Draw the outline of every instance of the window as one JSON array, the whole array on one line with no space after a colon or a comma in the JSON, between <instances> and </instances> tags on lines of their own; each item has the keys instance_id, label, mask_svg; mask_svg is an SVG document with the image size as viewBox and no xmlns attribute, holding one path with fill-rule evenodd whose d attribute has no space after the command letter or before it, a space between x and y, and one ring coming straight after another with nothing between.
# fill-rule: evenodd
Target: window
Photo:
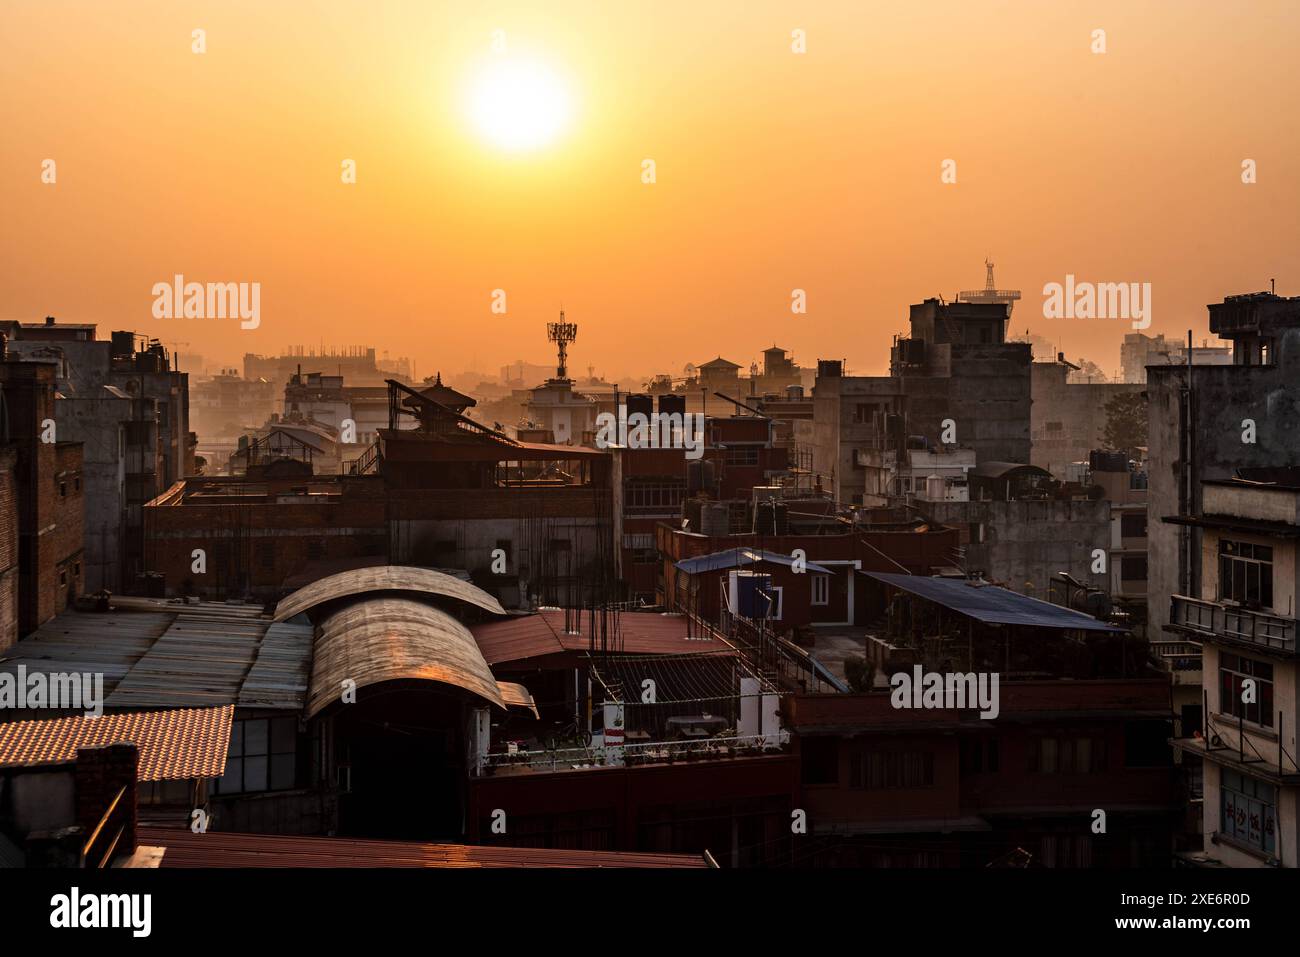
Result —
<instances>
[{"instance_id":1,"label":"window","mask_svg":"<svg viewBox=\"0 0 1300 957\"><path fill-rule=\"evenodd\" d=\"M724 450L724 464L731 466L757 466L759 462L759 450L755 447L729 447Z\"/></svg>"},{"instance_id":2,"label":"window","mask_svg":"<svg viewBox=\"0 0 1300 957\"><path fill-rule=\"evenodd\" d=\"M1145 513L1129 512L1121 514L1121 536L1125 538L1147 537L1147 517Z\"/></svg>"},{"instance_id":3,"label":"window","mask_svg":"<svg viewBox=\"0 0 1300 957\"><path fill-rule=\"evenodd\" d=\"M1121 582L1145 582L1148 577L1148 557L1145 553L1140 555L1127 555L1121 556Z\"/></svg>"},{"instance_id":4,"label":"window","mask_svg":"<svg viewBox=\"0 0 1300 957\"><path fill-rule=\"evenodd\" d=\"M1105 771L1107 763L1106 739L1099 735L1060 735L1044 736L1030 742L1028 752L1028 770L1033 773L1048 774L1085 774Z\"/></svg>"},{"instance_id":5,"label":"window","mask_svg":"<svg viewBox=\"0 0 1300 957\"><path fill-rule=\"evenodd\" d=\"M977 737L962 739L959 751L960 770L964 774L996 773L999 768L998 740L992 737L985 739Z\"/></svg>"},{"instance_id":6,"label":"window","mask_svg":"<svg viewBox=\"0 0 1300 957\"><path fill-rule=\"evenodd\" d=\"M222 794L292 789L296 783L296 759L297 717L236 720L232 726L225 775L215 781L214 793Z\"/></svg>"},{"instance_id":7,"label":"window","mask_svg":"<svg viewBox=\"0 0 1300 957\"><path fill-rule=\"evenodd\" d=\"M874 790L932 787L934 783L934 756L932 752L859 752L852 756L850 764L850 788Z\"/></svg>"},{"instance_id":8,"label":"window","mask_svg":"<svg viewBox=\"0 0 1300 957\"><path fill-rule=\"evenodd\" d=\"M67 498L67 484L65 481L59 483L59 494L61 498Z\"/></svg>"},{"instance_id":9,"label":"window","mask_svg":"<svg viewBox=\"0 0 1300 957\"><path fill-rule=\"evenodd\" d=\"M839 757L838 738L809 736L801 738L801 763L803 783L807 785L833 785L838 784Z\"/></svg>"},{"instance_id":10,"label":"window","mask_svg":"<svg viewBox=\"0 0 1300 957\"><path fill-rule=\"evenodd\" d=\"M1273 665L1221 650L1219 659L1220 691L1219 711L1263 727L1273 728L1274 705ZM1250 703L1242 702L1245 679L1252 679L1255 683L1254 701Z\"/></svg>"},{"instance_id":11,"label":"window","mask_svg":"<svg viewBox=\"0 0 1300 957\"><path fill-rule=\"evenodd\" d=\"M1219 594L1220 600L1228 600L1252 607L1271 608L1273 599L1272 582L1272 547L1248 543L1220 540L1220 569Z\"/></svg>"},{"instance_id":12,"label":"window","mask_svg":"<svg viewBox=\"0 0 1300 957\"><path fill-rule=\"evenodd\" d=\"M1223 768L1220 793L1220 832L1233 840L1267 853L1274 853L1276 846L1276 790L1272 785Z\"/></svg>"},{"instance_id":13,"label":"window","mask_svg":"<svg viewBox=\"0 0 1300 957\"><path fill-rule=\"evenodd\" d=\"M811 604L816 605L827 605L829 602L829 593L830 575L816 574L811 578L812 592Z\"/></svg>"},{"instance_id":14,"label":"window","mask_svg":"<svg viewBox=\"0 0 1300 957\"><path fill-rule=\"evenodd\" d=\"M675 511L679 509L685 493L685 485L681 480L667 479L632 479L625 483L624 492L624 506L628 509L652 509L662 511Z\"/></svg>"},{"instance_id":15,"label":"window","mask_svg":"<svg viewBox=\"0 0 1300 957\"><path fill-rule=\"evenodd\" d=\"M1130 768L1168 767L1172 765L1172 753L1168 741L1172 733L1168 724L1163 721L1127 722L1124 729L1125 737L1124 766Z\"/></svg>"}]
</instances>

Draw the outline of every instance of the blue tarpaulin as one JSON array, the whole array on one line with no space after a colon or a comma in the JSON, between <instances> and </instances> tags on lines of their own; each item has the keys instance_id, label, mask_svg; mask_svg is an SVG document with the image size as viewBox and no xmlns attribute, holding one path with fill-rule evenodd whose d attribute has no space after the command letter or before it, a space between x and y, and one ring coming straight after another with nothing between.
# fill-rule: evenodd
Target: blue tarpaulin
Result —
<instances>
[{"instance_id":1,"label":"blue tarpaulin","mask_svg":"<svg viewBox=\"0 0 1300 957\"><path fill-rule=\"evenodd\" d=\"M873 579L913 594L985 623L1015 625L1063 630L1077 630L1122 632L1126 629L1109 624L1077 611L1016 593L998 586L969 582L964 579L942 578L871 572L862 572Z\"/></svg>"},{"instance_id":2,"label":"blue tarpaulin","mask_svg":"<svg viewBox=\"0 0 1300 957\"><path fill-rule=\"evenodd\" d=\"M764 550L745 548L736 548L679 561L674 564L676 568L689 574L735 568L760 562L768 562L791 567L795 561L791 555ZM832 574L829 568L807 561L805 567L808 572L824 574Z\"/></svg>"}]
</instances>

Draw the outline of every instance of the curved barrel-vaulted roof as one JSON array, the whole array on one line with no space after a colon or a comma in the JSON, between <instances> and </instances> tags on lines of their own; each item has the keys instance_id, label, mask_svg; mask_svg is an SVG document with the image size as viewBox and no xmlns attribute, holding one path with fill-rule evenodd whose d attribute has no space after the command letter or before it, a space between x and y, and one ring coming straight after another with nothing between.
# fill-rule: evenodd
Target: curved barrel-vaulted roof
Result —
<instances>
[{"instance_id":1,"label":"curved barrel-vaulted roof","mask_svg":"<svg viewBox=\"0 0 1300 957\"><path fill-rule=\"evenodd\" d=\"M507 613L495 598L476 586L450 575L428 569L408 566L380 565L345 571L320 579L292 593L277 604L274 621L281 622L330 601L354 595L388 592L408 592L433 595L454 599L500 615Z\"/></svg>"},{"instance_id":2,"label":"curved barrel-vaulted roof","mask_svg":"<svg viewBox=\"0 0 1300 957\"><path fill-rule=\"evenodd\" d=\"M344 682L350 679L358 689L387 681L420 680L436 682L459 688L503 709L507 707L499 687L469 630L445 612L406 597L380 597L365 599L331 614L321 624L316 642L306 709L309 718L342 699Z\"/></svg>"}]
</instances>

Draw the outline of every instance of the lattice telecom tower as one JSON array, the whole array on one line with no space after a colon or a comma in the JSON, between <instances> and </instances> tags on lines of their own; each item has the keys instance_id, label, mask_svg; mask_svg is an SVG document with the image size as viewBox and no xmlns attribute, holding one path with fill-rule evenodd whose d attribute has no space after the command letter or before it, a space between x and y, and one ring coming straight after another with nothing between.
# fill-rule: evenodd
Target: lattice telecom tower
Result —
<instances>
[{"instance_id":1,"label":"lattice telecom tower","mask_svg":"<svg viewBox=\"0 0 1300 957\"><path fill-rule=\"evenodd\" d=\"M1007 306L1007 314L1009 318L1015 302L1021 298L1021 292L1017 290L1001 290L996 287L994 276L994 263L986 257L985 263L987 271L985 288L981 290L971 290L959 292L956 297L957 301L972 303L1003 304Z\"/></svg>"},{"instance_id":2,"label":"lattice telecom tower","mask_svg":"<svg viewBox=\"0 0 1300 957\"><path fill-rule=\"evenodd\" d=\"M558 353L557 378L562 380L567 378L567 345L576 340L577 330L577 324L565 321L565 314L562 308L560 312L560 321L547 323L548 340L557 343Z\"/></svg>"}]
</instances>

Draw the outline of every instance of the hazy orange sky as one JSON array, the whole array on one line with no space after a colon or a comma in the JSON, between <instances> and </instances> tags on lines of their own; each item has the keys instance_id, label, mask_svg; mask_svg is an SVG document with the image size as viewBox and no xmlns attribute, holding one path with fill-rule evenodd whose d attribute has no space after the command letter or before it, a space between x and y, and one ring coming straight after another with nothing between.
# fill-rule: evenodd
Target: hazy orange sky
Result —
<instances>
[{"instance_id":1,"label":"hazy orange sky","mask_svg":"<svg viewBox=\"0 0 1300 957\"><path fill-rule=\"evenodd\" d=\"M524 3L342 2L78 2L4 0L0 7L0 318L33 321L45 316L136 330L215 363L295 344L367 344L416 359L419 374L552 359L543 324L563 305L580 330L570 362L611 376L679 370L720 354L746 365L774 341L803 362L842 356L857 373L883 372L891 334L905 330L908 303L983 285L985 255L996 260L999 285L1024 290L1012 321L1114 372L1127 321L1044 319L1042 287L1071 273L1083 281L1153 283L1153 333L1206 335L1206 302L1276 284L1280 294L1300 294L1300 71L1294 51L1300 8L1295 2L788 2ZM574 93L572 129L536 152L509 153L483 139L464 115L467 80L484 61L505 55L546 62ZM233 320L153 318L151 287L179 273L194 281L261 282L261 327L245 331ZM807 315L790 313L792 289L807 290ZM506 290L508 314L490 312L492 290ZM957 184L940 182L942 160L957 161ZM1242 160L1256 160L1258 183L1241 183ZM342 160L357 161L356 185L341 183ZM1091 53L1092 30L1105 29L1107 53ZM206 30L206 53L192 53L192 30ZM657 182L640 182L645 158L656 161ZM791 52L794 29L806 31L807 53ZM42 161L53 158L58 182L42 183ZM493 30L505 30L506 53L491 50Z\"/></svg>"}]
</instances>

